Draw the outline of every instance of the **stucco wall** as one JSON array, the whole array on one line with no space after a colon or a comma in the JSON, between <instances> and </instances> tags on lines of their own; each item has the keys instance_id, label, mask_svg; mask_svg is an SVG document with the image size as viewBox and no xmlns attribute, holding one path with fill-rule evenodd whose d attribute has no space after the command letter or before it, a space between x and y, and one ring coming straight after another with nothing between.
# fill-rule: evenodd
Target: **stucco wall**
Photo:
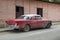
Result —
<instances>
[{"instance_id":1,"label":"stucco wall","mask_svg":"<svg viewBox=\"0 0 60 40\"><path fill-rule=\"evenodd\" d=\"M60 21L60 4L54 4L54 3L46 3L46 2L40 2L40 3L38 3L39 6L37 6L43 8L43 14L44 16L42 17L52 20L52 21ZM40 4L42 4L40 5ZM43 5L41 6L41 5Z\"/></svg>"},{"instance_id":2,"label":"stucco wall","mask_svg":"<svg viewBox=\"0 0 60 40\"><path fill-rule=\"evenodd\" d=\"M4 24L5 20L15 18L15 1L13 0L0 0L0 24Z\"/></svg>"},{"instance_id":3,"label":"stucco wall","mask_svg":"<svg viewBox=\"0 0 60 40\"><path fill-rule=\"evenodd\" d=\"M48 7L48 18L53 20L54 21L60 21L60 4L50 4L49 2Z\"/></svg>"},{"instance_id":4,"label":"stucco wall","mask_svg":"<svg viewBox=\"0 0 60 40\"><path fill-rule=\"evenodd\" d=\"M37 8L43 8L43 18L52 20L53 21L60 21L60 4L48 3L39 1L31 0L20 0L22 1L16 0L16 5L19 5L24 7L24 11L25 15L27 13L35 13L36 15L37 11Z\"/></svg>"}]
</instances>

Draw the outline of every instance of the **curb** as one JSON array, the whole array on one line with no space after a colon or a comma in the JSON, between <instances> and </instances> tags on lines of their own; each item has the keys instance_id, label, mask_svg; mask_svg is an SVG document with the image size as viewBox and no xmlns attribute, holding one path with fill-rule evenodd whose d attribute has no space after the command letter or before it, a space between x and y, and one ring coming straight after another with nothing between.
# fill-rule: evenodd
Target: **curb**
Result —
<instances>
[{"instance_id":1,"label":"curb","mask_svg":"<svg viewBox=\"0 0 60 40\"><path fill-rule=\"evenodd\" d=\"M60 25L60 23L52 23L52 25Z\"/></svg>"},{"instance_id":2,"label":"curb","mask_svg":"<svg viewBox=\"0 0 60 40\"><path fill-rule=\"evenodd\" d=\"M3 28L1 29L0 27L0 32L4 32L5 31L9 29L7 28Z\"/></svg>"}]
</instances>

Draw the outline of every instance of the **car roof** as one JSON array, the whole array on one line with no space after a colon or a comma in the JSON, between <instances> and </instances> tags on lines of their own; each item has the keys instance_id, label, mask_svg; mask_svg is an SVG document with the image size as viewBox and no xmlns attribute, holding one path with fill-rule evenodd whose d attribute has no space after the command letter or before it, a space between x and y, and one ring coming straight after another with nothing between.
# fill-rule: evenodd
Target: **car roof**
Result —
<instances>
[{"instance_id":1,"label":"car roof","mask_svg":"<svg viewBox=\"0 0 60 40\"><path fill-rule=\"evenodd\" d=\"M31 16L29 17L36 16L40 16L42 15L32 14L27 14L25 15L21 15L24 16Z\"/></svg>"}]
</instances>

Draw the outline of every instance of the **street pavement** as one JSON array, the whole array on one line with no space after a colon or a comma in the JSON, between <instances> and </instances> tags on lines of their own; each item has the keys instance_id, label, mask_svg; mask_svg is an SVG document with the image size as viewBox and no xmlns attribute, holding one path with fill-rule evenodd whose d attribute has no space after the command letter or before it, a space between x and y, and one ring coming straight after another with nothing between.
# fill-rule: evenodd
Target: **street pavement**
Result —
<instances>
[{"instance_id":1,"label":"street pavement","mask_svg":"<svg viewBox=\"0 0 60 40\"><path fill-rule=\"evenodd\" d=\"M6 31L0 32L0 40L60 40L60 25L52 25L50 29L42 29L32 30L28 32L20 32L10 31Z\"/></svg>"}]
</instances>

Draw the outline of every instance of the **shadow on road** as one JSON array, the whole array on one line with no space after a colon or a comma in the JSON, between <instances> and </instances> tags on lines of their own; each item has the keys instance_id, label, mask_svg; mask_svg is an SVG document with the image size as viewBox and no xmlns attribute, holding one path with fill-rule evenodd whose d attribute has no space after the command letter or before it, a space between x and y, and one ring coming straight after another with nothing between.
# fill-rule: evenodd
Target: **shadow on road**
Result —
<instances>
[{"instance_id":1,"label":"shadow on road","mask_svg":"<svg viewBox=\"0 0 60 40\"><path fill-rule=\"evenodd\" d=\"M11 33L27 33L22 31L16 30L3 30L5 31L0 31L0 33L8 32ZM36 31L41 30L39 31L51 29L53 28L47 28L49 29L43 28L45 29L41 28L37 28L39 29L32 29L28 32Z\"/></svg>"}]
</instances>

